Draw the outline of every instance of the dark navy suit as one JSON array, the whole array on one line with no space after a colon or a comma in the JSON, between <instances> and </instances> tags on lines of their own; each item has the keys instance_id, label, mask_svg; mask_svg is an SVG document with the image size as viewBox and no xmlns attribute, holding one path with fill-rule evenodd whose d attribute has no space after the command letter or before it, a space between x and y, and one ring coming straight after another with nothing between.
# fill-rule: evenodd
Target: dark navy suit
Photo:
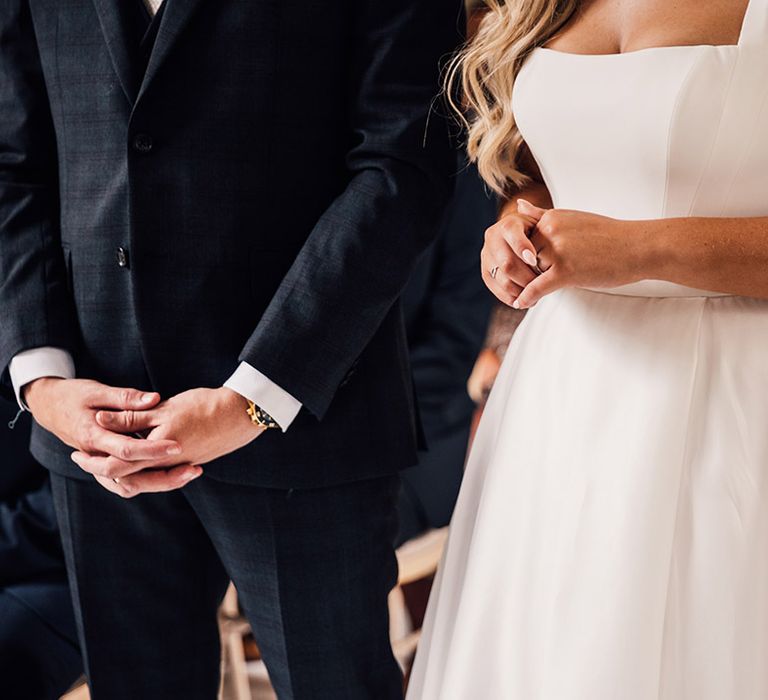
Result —
<instances>
[{"instance_id":1,"label":"dark navy suit","mask_svg":"<svg viewBox=\"0 0 768 700\"><path fill-rule=\"evenodd\" d=\"M214 698L218 687L217 606L230 577L235 581L280 699L388 699L402 696L400 673L388 642L387 593L398 576L392 546L396 531L397 473L417 461L418 430L401 304L397 301L420 255L431 242L451 190L454 152L444 123L429 111L439 89L439 62L460 42L461 0L167 0L153 27L137 0L0 0L0 373L20 351L48 345L70 351L79 377L173 395L192 387L220 386L243 360L295 397L304 407L286 434L271 430L245 448L205 466L205 475L181 491L124 501L101 488L69 460L71 448L36 426L31 449L52 476L88 678L94 699Z\"/></svg>"}]
</instances>

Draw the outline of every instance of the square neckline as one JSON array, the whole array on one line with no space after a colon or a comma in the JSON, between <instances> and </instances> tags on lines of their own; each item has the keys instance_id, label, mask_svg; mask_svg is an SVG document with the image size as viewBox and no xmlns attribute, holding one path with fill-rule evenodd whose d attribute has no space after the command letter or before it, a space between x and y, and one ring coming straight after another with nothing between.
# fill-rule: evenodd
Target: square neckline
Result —
<instances>
[{"instance_id":1,"label":"square neckline","mask_svg":"<svg viewBox=\"0 0 768 700\"><path fill-rule=\"evenodd\" d=\"M680 50L684 49L695 50L708 49L731 50L740 48L743 43L754 0L748 0L741 26L737 43L733 44L713 44L709 43L695 44L682 44L645 47L628 51L623 51L607 53L582 53L558 50L544 46L534 47L533 52L543 52L583 58L608 58L630 56L634 54L646 54L651 52Z\"/></svg>"},{"instance_id":2,"label":"square neckline","mask_svg":"<svg viewBox=\"0 0 768 700\"><path fill-rule=\"evenodd\" d=\"M549 48L543 46L537 47L532 51L571 57L593 59L598 58L600 59L633 56L639 54L646 54L654 52L690 50L733 50L741 48L741 43L735 44L702 44L680 45L673 45L650 47L646 47L629 51L608 53L586 53L568 52Z\"/></svg>"}]
</instances>

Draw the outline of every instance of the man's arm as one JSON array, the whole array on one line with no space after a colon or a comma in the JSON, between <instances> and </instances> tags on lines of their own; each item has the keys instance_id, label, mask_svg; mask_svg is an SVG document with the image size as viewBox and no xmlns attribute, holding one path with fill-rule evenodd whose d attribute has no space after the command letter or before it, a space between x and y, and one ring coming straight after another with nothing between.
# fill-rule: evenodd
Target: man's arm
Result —
<instances>
[{"instance_id":1,"label":"man's arm","mask_svg":"<svg viewBox=\"0 0 768 700\"><path fill-rule=\"evenodd\" d=\"M22 0L0 0L0 313L0 371L5 371L14 356L23 351L42 346L53 346L70 352L74 346L74 318L59 239L56 140L28 4Z\"/></svg>"},{"instance_id":2,"label":"man's arm","mask_svg":"<svg viewBox=\"0 0 768 700\"><path fill-rule=\"evenodd\" d=\"M224 387L236 392L241 396L252 401L274 419L283 432L286 432L300 411L302 404L281 387L246 362L241 362L236 370L225 383Z\"/></svg>"},{"instance_id":3,"label":"man's arm","mask_svg":"<svg viewBox=\"0 0 768 700\"><path fill-rule=\"evenodd\" d=\"M23 391L28 384L40 378L47 377L53 377L65 379L71 379L75 377L74 363L71 354L59 348L47 347L29 349L19 353L12 358L9 368L10 376L17 402L20 408L28 411L28 406L24 400Z\"/></svg>"},{"instance_id":4,"label":"man's arm","mask_svg":"<svg viewBox=\"0 0 768 700\"><path fill-rule=\"evenodd\" d=\"M456 169L446 127L434 113L428 126L431 104L439 93L439 61L454 49L460 38L462 3L442 0L366 0L355 4L354 54L350 93L350 112L356 143L347 156L347 165L353 176L344 193L334 202L317 223L239 358L260 371L318 416L322 418L351 365L363 351L407 282L418 256L432 240L440 213L450 192L450 176Z\"/></svg>"}]
</instances>

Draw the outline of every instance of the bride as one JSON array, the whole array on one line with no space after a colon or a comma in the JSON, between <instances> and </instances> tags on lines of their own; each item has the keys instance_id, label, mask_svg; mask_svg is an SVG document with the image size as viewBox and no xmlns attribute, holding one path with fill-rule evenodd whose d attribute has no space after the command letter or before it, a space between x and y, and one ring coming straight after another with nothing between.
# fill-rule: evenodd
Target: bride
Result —
<instances>
[{"instance_id":1,"label":"bride","mask_svg":"<svg viewBox=\"0 0 768 700\"><path fill-rule=\"evenodd\" d=\"M479 33L458 58L457 68L467 109L469 152L489 185L505 198L500 221L487 232L481 267L488 288L503 301L529 311L509 350L478 432L430 606L408 696L412 700L760 700L768 698L768 0L490 0Z\"/></svg>"}]
</instances>

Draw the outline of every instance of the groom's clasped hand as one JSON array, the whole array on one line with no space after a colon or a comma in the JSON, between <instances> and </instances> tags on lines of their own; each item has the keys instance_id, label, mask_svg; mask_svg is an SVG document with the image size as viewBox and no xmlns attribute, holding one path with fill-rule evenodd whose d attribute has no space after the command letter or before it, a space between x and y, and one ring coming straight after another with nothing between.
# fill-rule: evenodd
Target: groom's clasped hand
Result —
<instances>
[{"instance_id":1,"label":"groom's clasped hand","mask_svg":"<svg viewBox=\"0 0 768 700\"><path fill-rule=\"evenodd\" d=\"M504 215L486 231L484 247L481 256L483 277L490 290L504 303L519 309L526 309L534 305L543 297L565 287L606 288L629 284L643 279L646 263L653 255L642 234L642 222L624 221L586 212L540 208L523 199L517 199L517 210Z\"/></svg>"},{"instance_id":2,"label":"groom's clasped hand","mask_svg":"<svg viewBox=\"0 0 768 700\"><path fill-rule=\"evenodd\" d=\"M245 400L229 388L189 390L162 402L159 393L107 386L92 380L44 378L31 383L25 391L25 399L36 420L75 450L70 457L80 468L89 473L105 488L125 498L145 493L171 491L182 487L202 474L202 465L244 446L260 435L264 429L253 425L245 410Z\"/></svg>"}]
</instances>

